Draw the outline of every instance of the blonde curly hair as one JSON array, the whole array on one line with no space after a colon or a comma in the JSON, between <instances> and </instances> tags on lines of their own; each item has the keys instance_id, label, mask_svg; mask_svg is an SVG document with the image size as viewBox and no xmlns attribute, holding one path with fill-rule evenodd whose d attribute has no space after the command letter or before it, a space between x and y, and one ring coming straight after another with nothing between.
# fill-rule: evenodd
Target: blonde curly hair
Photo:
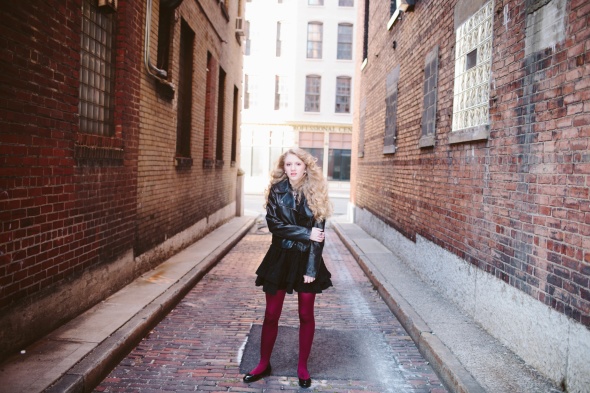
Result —
<instances>
[{"instance_id":1,"label":"blonde curly hair","mask_svg":"<svg viewBox=\"0 0 590 393\"><path fill-rule=\"evenodd\" d=\"M303 149L297 147L293 147L283 153L278 159L274 168L270 174L270 183L265 192L265 208L270 192L273 185L288 177L284 170L285 157L290 154L294 155L300 159L306 166L306 174L300 182L292 188L298 193L299 200L302 194L305 195L309 209L313 212L315 220L321 222L327 219L332 213L332 205L328 196L328 186L323 176L322 169L317 164L317 159L308 152Z\"/></svg>"}]
</instances>

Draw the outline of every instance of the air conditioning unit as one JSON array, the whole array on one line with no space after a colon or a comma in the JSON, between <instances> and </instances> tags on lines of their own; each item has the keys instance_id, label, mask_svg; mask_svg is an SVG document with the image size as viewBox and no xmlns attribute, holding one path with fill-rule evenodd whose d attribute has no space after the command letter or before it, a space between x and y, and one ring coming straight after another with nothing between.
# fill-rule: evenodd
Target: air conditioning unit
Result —
<instances>
[{"instance_id":1,"label":"air conditioning unit","mask_svg":"<svg viewBox=\"0 0 590 393\"><path fill-rule=\"evenodd\" d=\"M245 35L243 26L244 22L243 18L241 17L236 17L236 35L240 35L241 36Z\"/></svg>"},{"instance_id":2,"label":"air conditioning unit","mask_svg":"<svg viewBox=\"0 0 590 393\"><path fill-rule=\"evenodd\" d=\"M404 12L412 11L414 7L415 3L415 0L397 0L397 8Z\"/></svg>"},{"instance_id":3,"label":"air conditioning unit","mask_svg":"<svg viewBox=\"0 0 590 393\"><path fill-rule=\"evenodd\" d=\"M105 12L114 12L117 10L117 6L118 0L98 0L98 7L100 11Z\"/></svg>"}]
</instances>

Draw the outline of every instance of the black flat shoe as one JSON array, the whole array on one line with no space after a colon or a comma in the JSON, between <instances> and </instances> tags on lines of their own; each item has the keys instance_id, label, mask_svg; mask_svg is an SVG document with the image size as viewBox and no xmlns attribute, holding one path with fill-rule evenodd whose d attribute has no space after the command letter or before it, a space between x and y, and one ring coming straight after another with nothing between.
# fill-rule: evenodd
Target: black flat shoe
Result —
<instances>
[{"instance_id":1,"label":"black flat shoe","mask_svg":"<svg viewBox=\"0 0 590 393\"><path fill-rule=\"evenodd\" d=\"M271 374L271 365L269 364L266 369L262 372L258 374L249 374L251 373L246 374L243 378L244 383L249 383L257 381Z\"/></svg>"},{"instance_id":2,"label":"black flat shoe","mask_svg":"<svg viewBox=\"0 0 590 393\"><path fill-rule=\"evenodd\" d=\"M311 385L311 378L305 379L303 379L299 378L299 386L303 388L309 388Z\"/></svg>"}]
</instances>

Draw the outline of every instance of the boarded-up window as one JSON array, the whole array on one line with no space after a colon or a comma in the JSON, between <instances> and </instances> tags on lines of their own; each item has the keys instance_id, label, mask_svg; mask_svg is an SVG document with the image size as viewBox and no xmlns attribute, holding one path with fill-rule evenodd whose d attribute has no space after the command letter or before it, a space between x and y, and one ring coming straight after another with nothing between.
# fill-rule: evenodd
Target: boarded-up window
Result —
<instances>
[{"instance_id":1,"label":"boarded-up window","mask_svg":"<svg viewBox=\"0 0 590 393\"><path fill-rule=\"evenodd\" d=\"M397 121L397 100L398 102L397 94L400 69L399 65L392 69L387 76L386 85L386 100L385 105L386 105L385 128L384 143L383 154L395 153L395 143L397 135L396 125Z\"/></svg>"},{"instance_id":2,"label":"boarded-up window","mask_svg":"<svg viewBox=\"0 0 590 393\"><path fill-rule=\"evenodd\" d=\"M426 56L424 71L424 76L422 124L421 123L422 134L419 143L420 147L434 146L435 141L436 121L437 92L438 74L438 46L435 46Z\"/></svg>"},{"instance_id":3,"label":"boarded-up window","mask_svg":"<svg viewBox=\"0 0 590 393\"><path fill-rule=\"evenodd\" d=\"M358 157L364 157L364 141L366 122L366 97L363 97L360 103L359 127L358 153Z\"/></svg>"}]
</instances>

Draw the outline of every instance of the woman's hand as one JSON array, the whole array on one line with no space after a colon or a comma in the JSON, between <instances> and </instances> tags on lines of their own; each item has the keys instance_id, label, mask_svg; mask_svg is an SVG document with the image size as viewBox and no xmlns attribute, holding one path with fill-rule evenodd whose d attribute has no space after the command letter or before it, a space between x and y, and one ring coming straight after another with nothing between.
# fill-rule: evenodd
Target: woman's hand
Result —
<instances>
[{"instance_id":1,"label":"woman's hand","mask_svg":"<svg viewBox=\"0 0 590 393\"><path fill-rule=\"evenodd\" d=\"M321 228L313 227L311 231L310 237L310 241L311 240L318 242L323 242L324 240L325 235L323 230Z\"/></svg>"},{"instance_id":2,"label":"woman's hand","mask_svg":"<svg viewBox=\"0 0 590 393\"><path fill-rule=\"evenodd\" d=\"M315 277L312 277L305 275L303 276L304 282L305 283L312 283L315 279Z\"/></svg>"}]
</instances>

